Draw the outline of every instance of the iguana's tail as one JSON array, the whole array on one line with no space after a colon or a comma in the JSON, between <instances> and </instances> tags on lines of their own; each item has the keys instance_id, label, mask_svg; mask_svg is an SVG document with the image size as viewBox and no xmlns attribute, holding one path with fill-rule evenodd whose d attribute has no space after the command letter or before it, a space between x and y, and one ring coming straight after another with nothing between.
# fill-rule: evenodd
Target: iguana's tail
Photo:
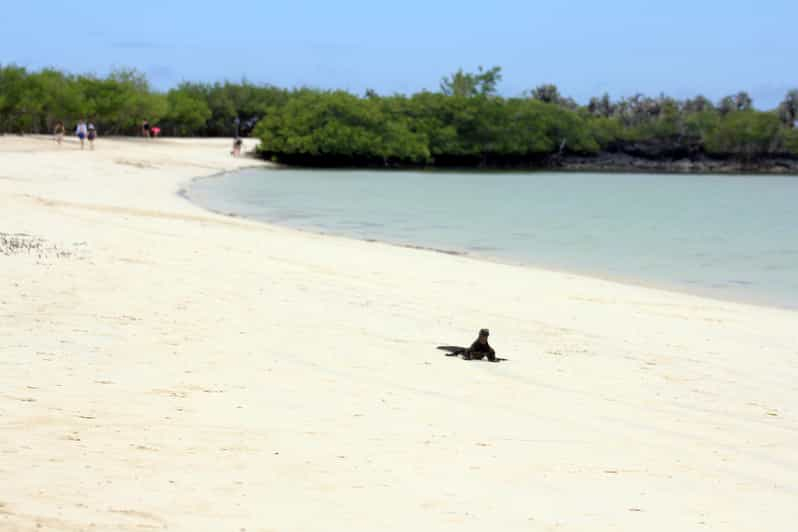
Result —
<instances>
[{"instance_id":1,"label":"iguana's tail","mask_svg":"<svg viewBox=\"0 0 798 532\"><path fill-rule=\"evenodd\" d=\"M438 346L437 349L444 351L446 351L446 356L457 356L462 355L466 352L467 348L459 346Z\"/></svg>"}]
</instances>

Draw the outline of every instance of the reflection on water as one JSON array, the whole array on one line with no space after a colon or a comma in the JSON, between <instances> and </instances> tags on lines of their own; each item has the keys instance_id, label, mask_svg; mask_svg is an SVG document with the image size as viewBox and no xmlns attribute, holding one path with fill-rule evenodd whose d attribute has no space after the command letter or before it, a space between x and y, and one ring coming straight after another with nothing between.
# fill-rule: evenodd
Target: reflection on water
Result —
<instances>
[{"instance_id":1,"label":"reflection on water","mask_svg":"<svg viewBox=\"0 0 798 532\"><path fill-rule=\"evenodd\" d=\"M214 210L298 228L407 245L464 252L468 254L643 283L719 297L798 308L798 177L535 173L403 172L296 170L249 170L194 182L187 193L193 201Z\"/></svg>"}]
</instances>

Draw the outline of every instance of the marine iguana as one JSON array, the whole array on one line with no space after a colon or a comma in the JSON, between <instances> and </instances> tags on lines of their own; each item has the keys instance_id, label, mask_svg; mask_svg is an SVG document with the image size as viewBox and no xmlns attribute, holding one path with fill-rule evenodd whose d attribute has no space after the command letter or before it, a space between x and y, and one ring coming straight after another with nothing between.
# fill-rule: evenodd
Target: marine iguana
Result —
<instances>
[{"instance_id":1,"label":"marine iguana","mask_svg":"<svg viewBox=\"0 0 798 532\"><path fill-rule=\"evenodd\" d=\"M496 357L495 351L488 343L489 329L481 329L477 338L468 348L459 346L439 346L436 348L446 352L446 356L461 356L466 360L481 360L484 358L491 362L498 362L506 359Z\"/></svg>"}]
</instances>

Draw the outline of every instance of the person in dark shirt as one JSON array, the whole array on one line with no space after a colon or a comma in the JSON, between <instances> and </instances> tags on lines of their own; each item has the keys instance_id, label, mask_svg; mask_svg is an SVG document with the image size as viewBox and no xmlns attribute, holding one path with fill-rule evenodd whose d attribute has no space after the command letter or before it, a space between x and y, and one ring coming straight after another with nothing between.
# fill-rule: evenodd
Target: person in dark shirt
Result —
<instances>
[{"instance_id":1,"label":"person in dark shirt","mask_svg":"<svg viewBox=\"0 0 798 532\"><path fill-rule=\"evenodd\" d=\"M242 139L237 137L234 141L233 146L233 148L231 152L231 155L235 157L240 157L241 153L241 150L243 142Z\"/></svg>"},{"instance_id":2,"label":"person in dark shirt","mask_svg":"<svg viewBox=\"0 0 798 532\"><path fill-rule=\"evenodd\" d=\"M489 330L487 329L480 329L478 337L466 351L463 355L463 358L467 360L481 360L486 357L490 362L496 362L495 350L488 344Z\"/></svg>"}]
</instances>

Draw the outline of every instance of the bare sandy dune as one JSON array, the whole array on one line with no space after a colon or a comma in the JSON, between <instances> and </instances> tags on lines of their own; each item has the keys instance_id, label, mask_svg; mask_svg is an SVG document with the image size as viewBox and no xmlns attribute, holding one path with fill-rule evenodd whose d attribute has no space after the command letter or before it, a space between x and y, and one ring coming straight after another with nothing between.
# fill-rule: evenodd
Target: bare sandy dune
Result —
<instances>
[{"instance_id":1,"label":"bare sandy dune","mask_svg":"<svg viewBox=\"0 0 798 532\"><path fill-rule=\"evenodd\" d=\"M100 139L95 152L81 151L70 141L59 148L49 139L4 137L0 147L0 530L54 530L307 531L358 530L793 531L798 521L798 325L796 312L722 302L574 276L384 245L309 234L218 216L189 204L175 192L190 179L260 162L229 157L229 141ZM491 327L494 346L511 361L502 364L470 363L440 355L435 344L469 342L479 327Z\"/></svg>"}]
</instances>

